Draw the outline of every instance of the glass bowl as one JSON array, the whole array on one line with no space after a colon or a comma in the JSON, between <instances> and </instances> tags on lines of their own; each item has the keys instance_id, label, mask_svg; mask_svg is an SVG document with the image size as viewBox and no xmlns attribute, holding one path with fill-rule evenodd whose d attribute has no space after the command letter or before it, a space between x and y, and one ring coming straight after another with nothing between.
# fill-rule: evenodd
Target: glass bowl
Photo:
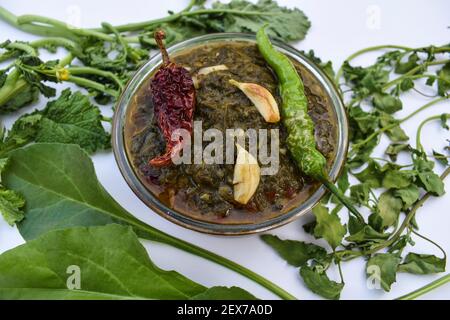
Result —
<instances>
[{"instance_id":1,"label":"glass bowl","mask_svg":"<svg viewBox=\"0 0 450 320\"><path fill-rule=\"evenodd\" d=\"M169 208L159 201L157 197L148 190L136 174L125 149L124 133L125 117L131 100L138 89L159 66L163 60L160 53L150 59L147 63L140 68L129 82L117 103L112 126L112 145L114 154L121 173L132 190L150 209L167 219L177 224L190 229L210 234L227 235L241 235L265 231L285 224L309 212L320 200L326 192L323 186L319 187L307 200L288 212L261 222L250 224L221 224L197 220ZM279 50L299 62L316 77L329 97L337 119L336 154L329 172L330 178L335 181L344 165L348 146L348 123L343 103L333 83L318 66L294 48L282 42L274 40L273 44ZM168 53L173 54L204 44L209 44L217 42L234 41L255 43L255 34L233 33L220 33L201 36L187 40L168 48Z\"/></svg>"}]
</instances>

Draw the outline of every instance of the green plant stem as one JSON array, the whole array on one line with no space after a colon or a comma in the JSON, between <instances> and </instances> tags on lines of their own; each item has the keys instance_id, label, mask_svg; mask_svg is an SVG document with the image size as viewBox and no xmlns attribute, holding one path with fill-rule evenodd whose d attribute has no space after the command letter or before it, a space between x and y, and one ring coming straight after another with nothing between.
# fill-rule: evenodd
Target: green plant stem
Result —
<instances>
[{"instance_id":1,"label":"green plant stem","mask_svg":"<svg viewBox=\"0 0 450 320\"><path fill-rule=\"evenodd\" d=\"M348 62L354 59L359 56L369 52L376 51L384 49L393 49L404 50L405 52L416 51L423 51L428 49L427 47L413 48L408 47L404 46L394 45L379 45L377 46L367 47L352 54L344 60ZM336 74L335 81L337 84L343 73L343 65L341 65L341 66ZM434 48L434 52L445 52L450 51L450 47L436 47L438 48Z\"/></svg>"},{"instance_id":2,"label":"green plant stem","mask_svg":"<svg viewBox=\"0 0 450 320\"><path fill-rule=\"evenodd\" d=\"M420 288L407 294L400 297L396 298L396 300L413 300L433 290L450 282L450 274L448 274L444 276Z\"/></svg>"},{"instance_id":3,"label":"green plant stem","mask_svg":"<svg viewBox=\"0 0 450 320\"><path fill-rule=\"evenodd\" d=\"M274 15L275 13L268 12L252 11L244 11L232 9L202 9L190 11L186 11L186 8L184 10L166 17L152 20L145 21L114 26L114 30L115 29L120 32L130 32L137 31L155 26L164 23L172 22L182 17L192 16L204 14L235 14L245 16L255 16L270 15ZM100 32L105 30L99 28L89 29L91 30Z\"/></svg>"},{"instance_id":4,"label":"green plant stem","mask_svg":"<svg viewBox=\"0 0 450 320\"><path fill-rule=\"evenodd\" d=\"M359 148L365 145L380 134L395 127L396 126L408 120L422 111L440 102L444 101L448 99L448 97L442 97L435 99L417 109L413 112L407 116L394 123L379 129L375 131L366 138L358 143L354 143L351 147L351 152L350 150L349 156L351 156L355 154Z\"/></svg>"},{"instance_id":5,"label":"green plant stem","mask_svg":"<svg viewBox=\"0 0 450 320\"><path fill-rule=\"evenodd\" d=\"M397 241L403 232L410 224L416 213L418 209L422 207L425 202L431 197L431 193L426 193L423 197L416 202L408 213L397 231L393 235L392 237L376 246L371 249L364 251L360 251L346 250L336 251L336 255L341 259L344 257L349 257L354 258L360 256L373 254L381 250L390 246ZM441 174L440 179L443 181L450 173L450 167L447 167L445 171Z\"/></svg>"},{"instance_id":6,"label":"green plant stem","mask_svg":"<svg viewBox=\"0 0 450 320\"><path fill-rule=\"evenodd\" d=\"M124 86L121 80L113 73L108 71L104 71L96 68L88 67L70 67L66 69L70 72L71 75L79 75L84 74L102 76L100 77L108 78L117 84L118 88L122 91L124 87Z\"/></svg>"},{"instance_id":7,"label":"green plant stem","mask_svg":"<svg viewBox=\"0 0 450 320\"><path fill-rule=\"evenodd\" d=\"M450 58L445 60L431 61L427 61L422 64L415 67L401 76L396 78L391 81L386 83L382 88L383 91L395 84L402 81L407 78L411 78L417 72L423 69L424 70L428 67L430 66L439 65L445 64L450 62Z\"/></svg>"},{"instance_id":8,"label":"green plant stem","mask_svg":"<svg viewBox=\"0 0 450 320\"><path fill-rule=\"evenodd\" d=\"M61 30L66 33L71 33L76 36L93 37L106 41L114 41L114 37L112 37L104 33L93 30L78 28L68 25L68 24L53 18L45 17L37 15L23 15L17 17L17 23L19 26L24 25L36 25L36 22L39 26L43 25L47 25L53 27L57 30Z\"/></svg>"},{"instance_id":9,"label":"green plant stem","mask_svg":"<svg viewBox=\"0 0 450 320\"><path fill-rule=\"evenodd\" d=\"M440 119L441 117L441 115L434 115L436 116L432 116L425 119L419 124L416 134L416 149L423 152L424 150L424 149L421 143L421 132L425 124L434 120Z\"/></svg>"},{"instance_id":10,"label":"green plant stem","mask_svg":"<svg viewBox=\"0 0 450 320\"><path fill-rule=\"evenodd\" d=\"M324 179L321 181L324 185L343 205L347 207L352 214L360 221L364 223L364 219L363 217L346 196L342 194L340 190L331 182L327 179Z\"/></svg>"},{"instance_id":11,"label":"green plant stem","mask_svg":"<svg viewBox=\"0 0 450 320\"><path fill-rule=\"evenodd\" d=\"M116 99L118 98L120 94L118 91L111 89L107 88L106 86L95 81L80 77L71 75L69 75L67 80L64 81L66 81L74 83L78 85L86 88L90 88L104 93L113 97Z\"/></svg>"},{"instance_id":12,"label":"green plant stem","mask_svg":"<svg viewBox=\"0 0 450 320\"><path fill-rule=\"evenodd\" d=\"M52 27L38 25L26 24L18 24L18 17L4 8L0 6L0 19L11 25L16 28L25 32L41 36L48 37L59 37L70 38L73 40L77 40L73 33L67 31L62 29L56 29Z\"/></svg>"}]
</instances>

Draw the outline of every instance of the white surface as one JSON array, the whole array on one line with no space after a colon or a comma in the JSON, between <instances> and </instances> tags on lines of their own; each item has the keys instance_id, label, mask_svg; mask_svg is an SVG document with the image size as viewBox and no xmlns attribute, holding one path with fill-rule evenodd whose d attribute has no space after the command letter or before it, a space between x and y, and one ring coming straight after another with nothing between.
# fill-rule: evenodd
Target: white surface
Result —
<instances>
[{"instance_id":1,"label":"white surface","mask_svg":"<svg viewBox=\"0 0 450 320\"><path fill-rule=\"evenodd\" d=\"M322 0L298 1L278 0L280 4L300 7L312 21L312 26L305 41L297 44L297 48L305 50L314 49L320 58L333 60L336 68L351 53L367 46L383 44L398 44L414 47L432 44L441 45L449 42L450 37L449 20L450 4L449 0L435 1L423 1L353 0L342 1ZM231 238L201 234L177 226L152 213L130 190L120 174L111 152L97 154L93 157L99 179L115 199L128 210L144 221L162 230L222 255L251 269L276 283L300 299L318 299L303 284L296 269L289 266L270 249L260 241L257 235ZM4 1L0 4L16 14L39 14L74 22L73 14L79 12L81 25L87 27L98 26L101 21L120 23L145 20L165 16L168 9L176 11L186 5L187 0L171 1L158 1L132 0L122 1L62 0L58 1L44 0L36 1L14 0ZM277 298L272 294L253 282L214 264L172 248L157 244L145 242L153 260L163 268L177 270L190 278L207 286L220 285L239 285L261 298ZM392 299L422 286L443 275L419 276L400 274L390 293L367 289L364 271L365 262L360 259L343 264L346 286L342 293L342 299ZM450 225L450 195L439 198L433 198L419 211L417 219L423 234L429 236L450 253L449 229ZM427 126L422 139L427 150L442 148L446 139L450 138L448 131L441 130L436 122ZM312 218L305 216L286 226L277 229L272 232L284 238L312 241L311 237L303 233L301 226ZM24 242L18 232L0 219L0 253ZM450 110L448 102L434 107L407 122L403 127L412 137L421 118ZM35 38L0 22L0 39L26 40ZM426 101L416 93L404 99L404 109L400 114L407 114ZM450 299L450 284L426 295L430 299ZM414 252L441 254L436 249L418 239ZM369 55L355 62L368 64L373 56ZM10 125L14 117L3 119L6 126ZM337 272L333 269L329 275L337 279ZM104 114L111 114L110 108L103 107ZM380 149L380 155L387 145L385 140ZM37 107L42 107L46 101L42 98ZM450 183L447 179L446 186L449 191Z\"/></svg>"}]
</instances>

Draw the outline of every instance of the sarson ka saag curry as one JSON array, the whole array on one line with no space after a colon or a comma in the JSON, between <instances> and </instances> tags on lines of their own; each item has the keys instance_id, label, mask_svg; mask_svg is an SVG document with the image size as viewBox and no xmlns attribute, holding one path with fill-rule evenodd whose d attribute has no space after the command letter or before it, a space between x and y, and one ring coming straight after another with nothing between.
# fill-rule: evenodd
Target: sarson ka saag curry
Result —
<instances>
[{"instance_id":1,"label":"sarson ka saag curry","mask_svg":"<svg viewBox=\"0 0 450 320\"><path fill-rule=\"evenodd\" d=\"M244 41L225 41L201 45L181 51L170 57L166 56L163 65L146 79L135 94L127 111L124 133L127 154L137 175L143 184L166 206L182 214L199 220L222 224L249 224L264 221L283 214L302 203L316 191L320 183L300 171L286 146L288 132L279 118L283 116L281 95L277 76L261 54L256 44ZM326 167L334 161L337 135L336 117L328 94L315 76L298 62L292 61L303 82L308 105L308 114L312 120L314 132L314 140L318 150L326 158ZM189 148L180 151L185 144L176 139L171 140L172 127L183 128L192 135ZM166 80L172 77L178 81L174 91L182 94L178 97L164 91L174 87ZM190 158L190 163L177 163L172 157L174 148L181 158ZM211 151L211 146L221 136L224 148ZM215 160L222 158L223 162L209 161L204 154L211 154ZM268 154L268 161L261 163L260 154ZM234 134L231 143L227 143L231 129ZM173 105L178 104L188 108L175 109ZM189 157L185 157L187 149L191 150ZM212 128L215 135L208 136Z\"/></svg>"}]
</instances>

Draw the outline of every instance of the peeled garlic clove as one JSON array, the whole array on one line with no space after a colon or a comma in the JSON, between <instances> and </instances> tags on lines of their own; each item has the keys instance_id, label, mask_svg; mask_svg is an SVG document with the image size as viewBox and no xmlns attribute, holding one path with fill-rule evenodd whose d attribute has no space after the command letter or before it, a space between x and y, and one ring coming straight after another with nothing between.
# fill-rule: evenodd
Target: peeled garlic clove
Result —
<instances>
[{"instance_id":1,"label":"peeled garlic clove","mask_svg":"<svg viewBox=\"0 0 450 320\"><path fill-rule=\"evenodd\" d=\"M265 88L257 84L251 83L241 83L234 80L230 78L229 83L239 88L252 102L258 110L265 120L266 122L273 123L280 121L280 116L278 106L272 94Z\"/></svg>"},{"instance_id":2,"label":"peeled garlic clove","mask_svg":"<svg viewBox=\"0 0 450 320\"><path fill-rule=\"evenodd\" d=\"M193 80L195 88L198 88L200 83L200 78L209 74L210 73L218 71L228 70L228 68L227 66L222 64L223 65L218 65L206 67L199 69L197 73L193 76Z\"/></svg>"},{"instance_id":3,"label":"peeled garlic clove","mask_svg":"<svg viewBox=\"0 0 450 320\"><path fill-rule=\"evenodd\" d=\"M197 75L202 76L206 75L213 72L220 71L228 70L228 68L227 66L222 64L223 65L218 65L207 67L201 68L197 73Z\"/></svg>"},{"instance_id":4,"label":"peeled garlic clove","mask_svg":"<svg viewBox=\"0 0 450 320\"><path fill-rule=\"evenodd\" d=\"M254 194L259 184L260 180L260 168L256 159L247 151L243 147L236 143L237 151L237 156L235 165L234 170L233 182L234 186L234 200L242 204L247 204L248 202Z\"/></svg>"}]
</instances>

